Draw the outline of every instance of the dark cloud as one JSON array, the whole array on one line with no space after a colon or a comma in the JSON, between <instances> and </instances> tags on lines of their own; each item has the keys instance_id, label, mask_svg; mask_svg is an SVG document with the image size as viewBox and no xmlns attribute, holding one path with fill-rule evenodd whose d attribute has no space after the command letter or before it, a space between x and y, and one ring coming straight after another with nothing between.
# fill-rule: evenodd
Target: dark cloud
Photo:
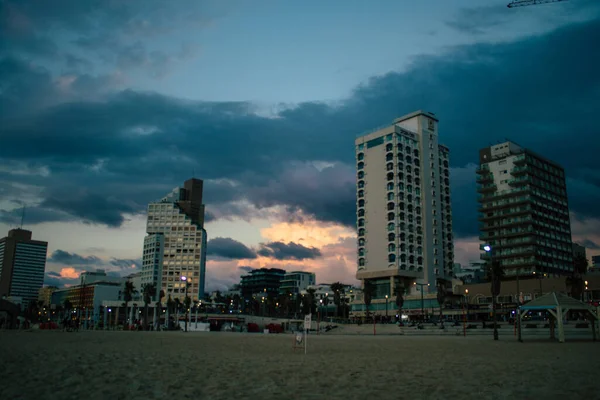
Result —
<instances>
[{"instance_id":1,"label":"dark cloud","mask_svg":"<svg viewBox=\"0 0 600 400\"><path fill-rule=\"evenodd\" d=\"M63 288L67 285L71 286L72 285L76 285L80 284L80 280L77 278L71 279L73 278L67 278L61 277L61 275L56 273L50 272L46 272L44 279L44 285L50 286L54 286L59 288Z\"/></svg>"},{"instance_id":2,"label":"dark cloud","mask_svg":"<svg viewBox=\"0 0 600 400\"><path fill-rule=\"evenodd\" d=\"M217 237L208 241L207 246L207 255L211 256L215 256L227 259L251 259L256 258L255 252L240 242L230 238Z\"/></svg>"},{"instance_id":3,"label":"dark cloud","mask_svg":"<svg viewBox=\"0 0 600 400\"><path fill-rule=\"evenodd\" d=\"M79 266L96 265L100 265L104 262L99 258L92 255L88 256L84 256L74 253L70 253L60 249L55 251L54 251L48 259L48 262L56 263L61 264L73 266L74 265Z\"/></svg>"},{"instance_id":4,"label":"dark cloud","mask_svg":"<svg viewBox=\"0 0 600 400\"><path fill-rule=\"evenodd\" d=\"M588 249L595 250L600 250L600 245L593 241L588 239L584 239L586 240L583 240L578 243Z\"/></svg>"},{"instance_id":5,"label":"dark cloud","mask_svg":"<svg viewBox=\"0 0 600 400\"><path fill-rule=\"evenodd\" d=\"M456 15L451 19L446 21L446 25L462 33L473 35L482 34L495 27L504 23L514 17L514 13L504 5L499 4L494 6L477 7L460 9Z\"/></svg>"},{"instance_id":6,"label":"dark cloud","mask_svg":"<svg viewBox=\"0 0 600 400\"><path fill-rule=\"evenodd\" d=\"M141 270L142 262L141 258L137 259L126 259L112 258L109 263L110 265L118 268L122 272L126 275L132 273L138 272Z\"/></svg>"},{"instance_id":7,"label":"dark cloud","mask_svg":"<svg viewBox=\"0 0 600 400\"><path fill-rule=\"evenodd\" d=\"M395 117L419 109L432 110L440 119L440 138L451 149L453 214L457 236L477 233L475 176L469 164L477 162L478 149L508 137L564 165L569 177L570 207L583 218L599 216L600 167L596 161L600 140L596 119L600 78L600 53L592 51L600 40L600 19L562 28L550 33L507 43L477 44L449 49L444 54L419 58L405 70L373 78L356 88L348 99L334 107L323 103L305 103L283 109L274 119L256 116L253 104L241 102L191 102L150 93L124 91L94 102L63 103L23 119L0 113L1 156L2 160L46 166L51 173L46 177L18 176L20 181L45 187L40 207L92 222L116 226L123 222L122 215L143 212L145 204L162 196L189 177L192 171L207 181L205 193L209 220L232 217L254 218L275 204L286 210L285 218L298 218L303 215L353 226L355 219L354 159L353 142L356 134L392 121ZM18 87L27 76L14 73L6 84ZM19 107L19 96L12 96L12 108ZM67 184L71 187L88 189L80 191L61 190ZM30 101L35 91L30 89L23 101ZM89 199L97 207L85 207Z\"/></svg>"},{"instance_id":8,"label":"dark cloud","mask_svg":"<svg viewBox=\"0 0 600 400\"><path fill-rule=\"evenodd\" d=\"M292 242L286 244L282 242L273 242L265 244L261 244L261 248L257 252L258 255L265 257L270 257L279 260L296 260L313 259L321 256L321 253L319 249L312 247L308 247Z\"/></svg>"}]
</instances>

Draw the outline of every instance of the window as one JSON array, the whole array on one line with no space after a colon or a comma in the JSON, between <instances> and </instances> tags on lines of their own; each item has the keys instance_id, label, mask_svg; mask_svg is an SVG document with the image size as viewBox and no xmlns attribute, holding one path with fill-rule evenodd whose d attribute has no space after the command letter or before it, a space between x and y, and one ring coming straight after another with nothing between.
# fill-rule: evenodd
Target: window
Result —
<instances>
[{"instance_id":1,"label":"window","mask_svg":"<svg viewBox=\"0 0 600 400\"><path fill-rule=\"evenodd\" d=\"M413 153L415 157L418 157L419 156L419 152L416 148Z\"/></svg>"},{"instance_id":2,"label":"window","mask_svg":"<svg viewBox=\"0 0 600 400\"><path fill-rule=\"evenodd\" d=\"M365 261L364 258L360 258L359 261L359 266L363 266L365 265Z\"/></svg>"},{"instance_id":3,"label":"window","mask_svg":"<svg viewBox=\"0 0 600 400\"><path fill-rule=\"evenodd\" d=\"M396 248L395 244L391 243L389 244L388 245L388 252L395 252Z\"/></svg>"},{"instance_id":4,"label":"window","mask_svg":"<svg viewBox=\"0 0 600 400\"><path fill-rule=\"evenodd\" d=\"M418 176L420 173L420 172L419 168L414 168L414 174Z\"/></svg>"},{"instance_id":5,"label":"window","mask_svg":"<svg viewBox=\"0 0 600 400\"><path fill-rule=\"evenodd\" d=\"M395 227L394 223L389 223L388 226L388 231L392 231L396 228Z\"/></svg>"},{"instance_id":6,"label":"window","mask_svg":"<svg viewBox=\"0 0 600 400\"><path fill-rule=\"evenodd\" d=\"M406 171L407 173L411 173L412 169L410 165L407 165L406 167Z\"/></svg>"},{"instance_id":7,"label":"window","mask_svg":"<svg viewBox=\"0 0 600 400\"><path fill-rule=\"evenodd\" d=\"M404 190L404 185L401 181L398 186L399 190Z\"/></svg>"},{"instance_id":8,"label":"window","mask_svg":"<svg viewBox=\"0 0 600 400\"><path fill-rule=\"evenodd\" d=\"M364 144L359 144L358 146L358 150L360 151L364 150Z\"/></svg>"},{"instance_id":9,"label":"window","mask_svg":"<svg viewBox=\"0 0 600 400\"><path fill-rule=\"evenodd\" d=\"M359 162L357 166L358 170L360 170L364 169L364 162Z\"/></svg>"},{"instance_id":10,"label":"window","mask_svg":"<svg viewBox=\"0 0 600 400\"><path fill-rule=\"evenodd\" d=\"M386 151L389 152L393 150L393 145L389 143L389 144L386 145Z\"/></svg>"},{"instance_id":11,"label":"window","mask_svg":"<svg viewBox=\"0 0 600 400\"><path fill-rule=\"evenodd\" d=\"M388 181L392 181L394 180L394 176L393 172L389 172L388 174L387 172L387 179Z\"/></svg>"},{"instance_id":12,"label":"window","mask_svg":"<svg viewBox=\"0 0 600 400\"><path fill-rule=\"evenodd\" d=\"M389 254L388 257L388 262L392 262L392 263L396 261L396 255L394 254Z\"/></svg>"},{"instance_id":13,"label":"window","mask_svg":"<svg viewBox=\"0 0 600 400\"><path fill-rule=\"evenodd\" d=\"M389 192L388 194L387 192L387 200L390 201L394 200L394 194L393 192Z\"/></svg>"},{"instance_id":14,"label":"window","mask_svg":"<svg viewBox=\"0 0 600 400\"><path fill-rule=\"evenodd\" d=\"M364 153L358 153L357 158L359 161L364 159Z\"/></svg>"},{"instance_id":15,"label":"window","mask_svg":"<svg viewBox=\"0 0 600 400\"><path fill-rule=\"evenodd\" d=\"M363 256L365 255L365 251L364 248L359 248L358 251L358 255L362 257Z\"/></svg>"},{"instance_id":16,"label":"window","mask_svg":"<svg viewBox=\"0 0 600 400\"><path fill-rule=\"evenodd\" d=\"M359 209L358 212L358 216L361 217L365 215L365 210L363 209Z\"/></svg>"},{"instance_id":17,"label":"window","mask_svg":"<svg viewBox=\"0 0 600 400\"><path fill-rule=\"evenodd\" d=\"M364 246L365 244L365 239L361 238L358 241L358 245L360 246Z\"/></svg>"},{"instance_id":18,"label":"window","mask_svg":"<svg viewBox=\"0 0 600 400\"><path fill-rule=\"evenodd\" d=\"M363 220L362 218L358 220L358 226L360 227L364 226L365 223L364 218Z\"/></svg>"},{"instance_id":19,"label":"window","mask_svg":"<svg viewBox=\"0 0 600 400\"><path fill-rule=\"evenodd\" d=\"M388 241L395 241L395 234L393 233L389 233L388 236Z\"/></svg>"},{"instance_id":20,"label":"window","mask_svg":"<svg viewBox=\"0 0 600 400\"><path fill-rule=\"evenodd\" d=\"M412 158L411 157L407 155L405 158L406 163L410 163L412 162Z\"/></svg>"},{"instance_id":21,"label":"window","mask_svg":"<svg viewBox=\"0 0 600 400\"><path fill-rule=\"evenodd\" d=\"M386 166L386 170L389 171L393 171L394 167L393 168L393 163L388 163Z\"/></svg>"},{"instance_id":22,"label":"window","mask_svg":"<svg viewBox=\"0 0 600 400\"><path fill-rule=\"evenodd\" d=\"M401 180L405 179L404 178L404 175L401 171L398 175L398 179Z\"/></svg>"},{"instance_id":23,"label":"window","mask_svg":"<svg viewBox=\"0 0 600 400\"><path fill-rule=\"evenodd\" d=\"M394 184L393 182L389 182L388 184L387 182L387 190L390 191L394 190Z\"/></svg>"},{"instance_id":24,"label":"window","mask_svg":"<svg viewBox=\"0 0 600 400\"><path fill-rule=\"evenodd\" d=\"M386 141L388 141L388 142L393 140L393 136L392 134L388 134L386 137Z\"/></svg>"},{"instance_id":25,"label":"window","mask_svg":"<svg viewBox=\"0 0 600 400\"><path fill-rule=\"evenodd\" d=\"M359 208L360 207L364 207L365 203L364 199L360 199L358 203Z\"/></svg>"},{"instance_id":26,"label":"window","mask_svg":"<svg viewBox=\"0 0 600 400\"><path fill-rule=\"evenodd\" d=\"M363 190L359 190L358 193L358 197L360 198L364 197L364 192Z\"/></svg>"},{"instance_id":27,"label":"window","mask_svg":"<svg viewBox=\"0 0 600 400\"><path fill-rule=\"evenodd\" d=\"M365 234L365 230L364 228L360 228L358 231L358 236L364 236Z\"/></svg>"},{"instance_id":28,"label":"window","mask_svg":"<svg viewBox=\"0 0 600 400\"><path fill-rule=\"evenodd\" d=\"M358 174L358 179L363 179L364 177L364 171L359 171Z\"/></svg>"},{"instance_id":29,"label":"window","mask_svg":"<svg viewBox=\"0 0 600 400\"><path fill-rule=\"evenodd\" d=\"M403 212L399 214L399 217L401 221L404 221L405 219L405 213Z\"/></svg>"},{"instance_id":30,"label":"window","mask_svg":"<svg viewBox=\"0 0 600 400\"><path fill-rule=\"evenodd\" d=\"M360 188L364 188L365 182L364 184L364 180L363 182L362 180L358 182L358 187Z\"/></svg>"},{"instance_id":31,"label":"window","mask_svg":"<svg viewBox=\"0 0 600 400\"><path fill-rule=\"evenodd\" d=\"M393 161L393 154L389 153L386 156L386 161Z\"/></svg>"},{"instance_id":32,"label":"window","mask_svg":"<svg viewBox=\"0 0 600 400\"><path fill-rule=\"evenodd\" d=\"M391 213L388 213L387 218L388 216L388 221L394 221L395 217L395 214L393 212L389 212Z\"/></svg>"}]
</instances>

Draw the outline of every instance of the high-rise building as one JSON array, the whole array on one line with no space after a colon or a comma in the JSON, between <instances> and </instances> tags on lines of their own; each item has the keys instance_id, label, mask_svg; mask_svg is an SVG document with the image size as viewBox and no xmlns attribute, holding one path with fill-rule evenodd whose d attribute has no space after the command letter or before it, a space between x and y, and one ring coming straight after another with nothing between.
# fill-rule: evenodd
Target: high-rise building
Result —
<instances>
[{"instance_id":1,"label":"high-rise building","mask_svg":"<svg viewBox=\"0 0 600 400\"><path fill-rule=\"evenodd\" d=\"M532 277L536 274L566 274L573 270L573 250L571 238L569 211L564 170L561 166L512 142L506 142L479 150L480 165L477 171L477 177L480 207L479 216L482 246L489 245L492 249L490 254L482 253L482 259L492 257L503 266L506 277Z\"/></svg>"},{"instance_id":2,"label":"high-rise building","mask_svg":"<svg viewBox=\"0 0 600 400\"><path fill-rule=\"evenodd\" d=\"M448 280L452 277L453 259L452 220L449 179L449 149L438 143L438 120L433 113L418 111L392 121L393 124L356 138L358 261L357 279L370 281L376 288L375 299L393 295L395 285L400 284L408 288L414 280L419 280L428 291L435 291L437 278Z\"/></svg>"},{"instance_id":3,"label":"high-rise building","mask_svg":"<svg viewBox=\"0 0 600 400\"><path fill-rule=\"evenodd\" d=\"M12 298L19 302L23 309L27 307L31 301L37 301L39 291L43 284L45 271L48 242L32 240L32 232L27 230L19 229L14 229L9 231L8 236L0 239L0 297Z\"/></svg>"},{"instance_id":4,"label":"high-rise building","mask_svg":"<svg viewBox=\"0 0 600 400\"><path fill-rule=\"evenodd\" d=\"M174 189L171 193L159 201L150 203L148 207L147 232L148 236L144 239L144 246L141 285L153 283L157 286L157 298L160 290L164 290L166 297L184 299L186 290L188 284L188 295L194 302L204 297L207 232L204 228L204 207L202 203L203 181L198 179L190 179L185 182L183 187Z\"/></svg>"},{"instance_id":5,"label":"high-rise building","mask_svg":"<svg viewBox=\"0 0 600 400\"><path fill-rule=\"evenodd\" d=\"M247 300L257 295L275 297L278 295L281 282L286 272L285 270L274 268L261 268L251 270L248 274L241 277L240 287L243 298Z\"/></svg>"}]
</instances>

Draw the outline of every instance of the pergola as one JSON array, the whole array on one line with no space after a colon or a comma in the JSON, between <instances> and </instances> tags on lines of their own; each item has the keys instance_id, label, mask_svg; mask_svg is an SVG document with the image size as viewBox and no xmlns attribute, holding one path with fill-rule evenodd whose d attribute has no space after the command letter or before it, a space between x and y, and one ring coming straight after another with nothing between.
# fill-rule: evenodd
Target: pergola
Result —
<instances>
[{"instance_id":1,"label":"pergola","mask_svg":"<svg viewBox=\"0 0 600 400\"><path fill-rule=\"evenodd\" d=\"M558 342L565 342L564 327L564 318L568 311L587 311L592 316L591 321L594 342L596 339L596 334L595 321L599 319L599 316L594 308L582 302L563 294L555 292L551 292L535 299L523 305L519 309L519 329L521 329L522 323L522 316L529 311L547 311L556 319L558 327Z\"/></svg>"}]
</instances>

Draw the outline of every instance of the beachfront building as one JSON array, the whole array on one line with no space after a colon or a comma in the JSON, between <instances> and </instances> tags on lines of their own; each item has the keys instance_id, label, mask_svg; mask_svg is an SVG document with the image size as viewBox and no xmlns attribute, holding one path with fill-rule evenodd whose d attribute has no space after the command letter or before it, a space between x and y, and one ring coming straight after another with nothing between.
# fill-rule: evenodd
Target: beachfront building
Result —
<instances>
[{"instance_id":1,"label":"beachfront building","mask_svg":"<svg viewBox=\"0 0 600 400\"><path fill-rule=\"evenodd\" d=\"M183 302L186 291L186 284L188 294L194 302L204 297L206 268L206 254L207 234L204 228L204 206L202 202L203 190L203 181L193 178L186 181L183 187L175 189L161 200L148 204L147 235L144 242L141 286L151 283L156 284L157 292L156 301L161 289L165 292L165 297L178 298Z\"/></svg>"},{"instance_id":2,"label":"beachfront building","mask_svg":"<svg viewBox=\"0 0 600 400\"><path fill-rule=\"evenodd\" d=\"M491 247L491 252L482 254L482 259L487 260L493 257L503 267L507 280L515 277L532 278L536 276L570 274L573 269L573 248L571 238L569 211L564 170L560 165L514 143L509 141L481 149L479 156L480 165L477 170L478 177L480 236L482 251L486 245Z\"/></svg>"},{"instance_id":3,"label":"beachfront building","mask_svg":"<svg viewBox=\"0 0 600 400\"><path fill-rule=\"evenodd\" d=\"M23 310L33 301L37 301L40 288L42 288L44 279L48 242L32 240L32 232L24 229L13 229L9 231L8 236L0 239L0 298L6 298L20 305Z\"/></svg>"},{"instance_id":4,"label":"beachfront building","mask_svg":"<svg viewBox=\"0 0 600 400\"><path fill-rule=\"evenodd\" d=\"M40 288L38 292L38 302L41 302L44 307L49 307L51 304L51 297L53 292L59 289L55 286L45 286L41 288Z\"/></svg>"},{"instance_id":5,"label":"beachfront building","mask_svg":"<svg viewBox=\"0 0 600 400\"><path fill-rule=\"evenodd\" d=\"M459 279L465 283L473 283L484 282L486 274L485 262L480 260L474 260L470 261L468 265L455 264L453 270L453 277Z\"/></svg>"},{"instance_id":6,"label":"beachfront building","mask_svg":"<svg viewBox=\"0 0 600 400\"><path fill-rule=\"evenodd\" d=\"M287 272L281 269L273 268L262 268L249 271L249 273L241 277L240 288L242 296L246 301L256 296L265 297L276 297L279 293L281 282Z\"/></svg>"},{"instance_id":7,"label":"beachfront building","mask_svg":"<svg viewBox=\"0 0 600 400\"><path fill-rule=\"evenodd\" d=\"M296 295L307 288L309 286L316 284L316 277L315 273L300 271L295 271L286 273L281 281L279 292L281 294L286 294L291 293L292 295Z\"/></svg>"},{"instance_id":8,"label":"beachfront building","mask_svg":"<svg viewBox=\"0 0 600 400\"><path fill-rule=\"evenodd\" d=\"M449 174L449 149L438 142L438 119L433 113L418 111L397 119L390 125L360 136L355 141L357 173L357 202L358 264L357 279L368 282L375 287L372 309L384 309L386 300L394 294L396 286L401 286L410 292L421 290L431 293L435 292L437 280L450 281L452 274L453 261L452 220ZM420 285L412 285L416 280Z\"/></svg>"}]
</instances>

